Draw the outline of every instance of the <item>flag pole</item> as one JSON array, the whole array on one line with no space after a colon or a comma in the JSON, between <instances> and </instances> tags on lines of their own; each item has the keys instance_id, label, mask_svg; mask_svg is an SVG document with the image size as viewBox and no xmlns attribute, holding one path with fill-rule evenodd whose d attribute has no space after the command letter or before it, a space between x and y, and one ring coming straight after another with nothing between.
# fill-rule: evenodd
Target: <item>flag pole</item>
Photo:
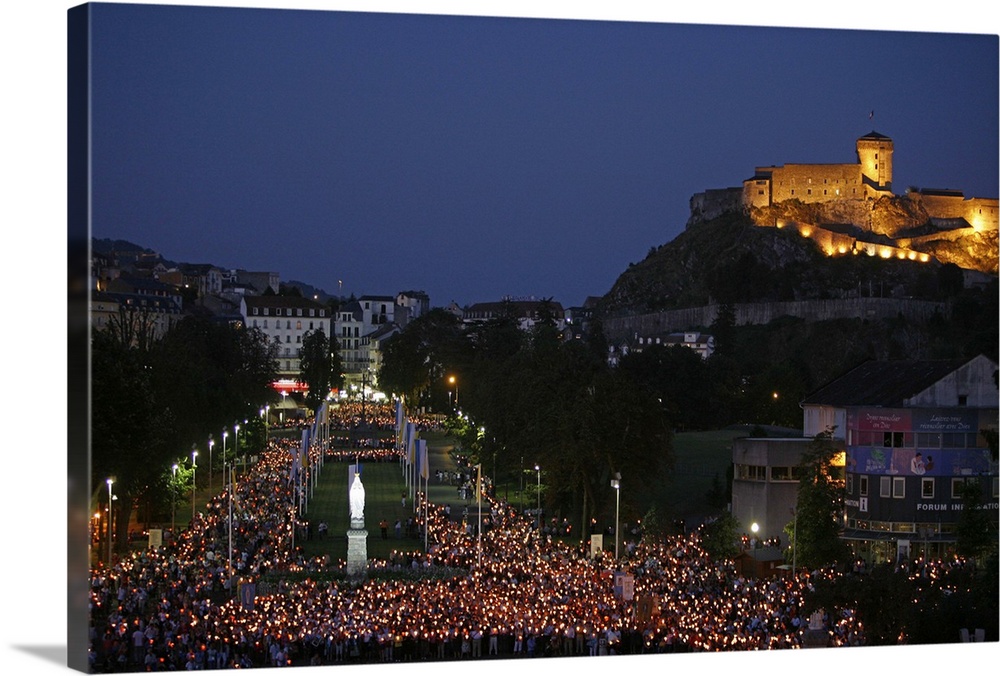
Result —
<instances>
[{"instance_id":1,"label":"flag pole","mask_svg":"<svg viewBox=\"0 0 1000 676\"><path fill-rule=\"evenodd\" d=\"M481 557L482 549L481 545L482 535L482 487L481 483L482 465L480 462L477 466L477 490L478 512L477 543L477 572L481 572Z\"/></svg>"}]
</instances>

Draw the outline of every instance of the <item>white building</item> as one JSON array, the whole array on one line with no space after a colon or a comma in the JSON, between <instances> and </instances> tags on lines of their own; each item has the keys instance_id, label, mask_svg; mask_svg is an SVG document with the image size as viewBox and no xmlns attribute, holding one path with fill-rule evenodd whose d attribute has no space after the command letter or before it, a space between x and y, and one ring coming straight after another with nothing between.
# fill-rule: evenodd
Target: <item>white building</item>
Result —
<instances>
[{"instance_id":1,"label":"white building","mask_svg":"<svg viewBox=\"0 0 1000 676\"><path fill-rule=\"evenodd\" d=\"M249 328L258 328L268 336L269 341L278 346L277 360L279 377L294 380L298 378L299 370L299 353L303 337L308 331L323 330L329 339L333 334L333 319L329 308L313 300L299 297L281 296L246 296L241 301L241 312L245 325Z\"/></svg>"}]
</instances>

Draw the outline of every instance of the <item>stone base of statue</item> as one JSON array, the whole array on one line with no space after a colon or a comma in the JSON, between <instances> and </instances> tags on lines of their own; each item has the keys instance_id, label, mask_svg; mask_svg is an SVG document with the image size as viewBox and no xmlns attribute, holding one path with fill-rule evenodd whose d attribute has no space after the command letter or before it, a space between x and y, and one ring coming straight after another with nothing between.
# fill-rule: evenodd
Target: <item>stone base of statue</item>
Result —
<instances>
[{"instance_id":1,"label":"stone base of statue","mask_svg":"<svg viewBox=\"0 0 1000 676\"><path fill-rule=\"evenodd\" d=\"M367 569L367 541L368 533L362 521L351 519L351 527L347 532L348 544L346 573L350 578L365 577Z\"/></svg>"}]
</instances>

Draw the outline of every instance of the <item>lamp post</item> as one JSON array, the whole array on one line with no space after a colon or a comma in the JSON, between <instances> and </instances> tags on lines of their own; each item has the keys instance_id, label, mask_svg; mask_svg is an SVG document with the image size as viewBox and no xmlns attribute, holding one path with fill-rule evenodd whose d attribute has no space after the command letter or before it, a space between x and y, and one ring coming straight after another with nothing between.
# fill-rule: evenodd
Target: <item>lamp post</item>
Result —
<instances>
[{"instance_id":1,"label":"lamp post","mask_svg":"<svg viewBox=\"0 0 1000 676\"><path fill-rule=\"evenodd\" d=\"M540 466L536 464L535 467L537 480L536 483L536 515L538 526L539 532L541 529L541 522L540 499Z\"/></svg>"},{"instance_id":2,"label":"lamp post","mask_svg":"<svg viewBox=\"0 0 1000 676\"><path fill-rule=\"evenodd\" d=\"M234 453L233 466L231 470L235 469L236 462L238 461L239 455L238 434L240 427L238 423L234 425Z\"/></svg>"},{"instance_id":3,"label":"lamp post","mask_svg":"<svg viewBox=\"0 0 1000 676\"><path fill-rule=\"evenodd\" d=\"M214 444L214 441L210 433L208 440L208 447L210 455L209 466L209 492L210 496L212 495L213 477L213 471L212 462L213 456L212 452Z\"/></svg>"},{"instance_id":4,"label":"lamp post","mask_svg":"<svg viewBox=\"0 0 1000 676\"><path fill-rule=\"evenodd\" d=\"M226 440L228 436L228 431L224 428L222 435L223 441L223 447L222 451L225 463L227 461L226 456Z\"/></svg>"},{"instance_id":5,"label":"lamp post","mask_svg":"<svg viewBox=\"0 0 1000 676\"><path fill-rule=\"evenodd\" d=\"M458 387L456 379L454 375L450 375L448 379L450 385L454 386L454 408L457 409L459 405L458 394ZM451 397L452 393L449 389L449 406L451 406Z\"/></svg>"},{"instance_id":6,"label":"lamp post","mask_svg":"<svg viewBox=\"0 0 1000 676\"><path fill-rule=\"evenodd\" d=\"M171 530L172 536L176 533L176 476L179 468L177 463L172 464L172 470L173 482L171 486L172 502L172 526Z\"/></svg>"},{"instance_id":7,"label":"lamp post","mask_svg":"<svg viewBox=\"0 0 1000 676\"><path fill-rule=\"evenodd\" d=\"M793 578L796 574L797 566L797 509L792 508L793 520L793 534L792 538L793 542L792 544L793 554L793 564L792 568Z\"/></svg>"},{"instance_id":8,"label":"lamp post","mask_svg":"<svg viewBox=\"0 0 1000 676\"><path fill-rule=\"evenodd\" d=\"M619 555L619 518L620 496L620 474L616 472L615 479L611 479L611 487L615 489L616 493L616 502L615 533L615 558L618 559Z\"/></svg>"},{"instance_id":9,"label":"lamp post","mask_svg":"<svg viewBox=\"0 0 1000 676\"><path fill-rule=\"evenodd\" d=\"M759 540L757 535L759 530L759 526L757 522L753 522L751 525L751 530L753 534L753 548L754 570L754 577L757 577L758 573L757 569L758 567L757 555L756 553L758 545Z\"/></svg>"},{"instance_id":10,"label":"lamp post","mask_svg":"<svg viewBox=\"0 0 1000 676\"><path fill-rule=\"evenodd\" d=\"M195 497L196 489L196 458L198 454L197 450L193 449L191 454L192 466L192 494L191 498L192 516L192 527L194 521L195 515L196 495Z\"/></svg>"},{"instance_id":11,"label":"lamp post","mask_svg":"<svg viewBox=\"0 0 1000 676\"><path fill-rule=\"evenodd\" d=\"M112 506L113 496L112 489L113 479L111 478L106 479L108 491L108 565L110 569L112 561L113 524L113 515Z\"/></svg>"}]
</instances>

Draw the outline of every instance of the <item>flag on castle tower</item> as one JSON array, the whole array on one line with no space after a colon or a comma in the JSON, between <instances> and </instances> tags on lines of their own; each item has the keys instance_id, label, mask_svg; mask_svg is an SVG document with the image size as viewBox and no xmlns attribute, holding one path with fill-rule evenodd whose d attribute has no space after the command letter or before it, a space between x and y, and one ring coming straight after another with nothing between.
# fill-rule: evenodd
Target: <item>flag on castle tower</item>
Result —
<instances>
[{"instance_id":1,"label":"flag on castle tower","mask_svg":"<svg viewBox=\"0 0 1000 676\"><path fill-rule=\"evenodd\" d=\"M871 110L869 114L869 119L872 120L874 115L874 110Z\"/></svg>"}]
</instances>

